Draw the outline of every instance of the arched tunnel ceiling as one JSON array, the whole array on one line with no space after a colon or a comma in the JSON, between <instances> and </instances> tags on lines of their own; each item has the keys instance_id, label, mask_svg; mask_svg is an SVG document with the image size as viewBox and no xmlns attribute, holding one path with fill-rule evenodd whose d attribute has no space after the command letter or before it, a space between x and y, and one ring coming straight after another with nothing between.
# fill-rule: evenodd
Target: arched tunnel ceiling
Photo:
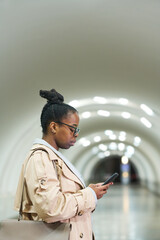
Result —
<instances>
[{"instance_id":1,"label":"arched tunnel ceiling","mask_svg":"<svg viewBox=\"0 0 160 240\"><path fill-rule=\"evenodd\" d=\"M158 156L160 143L159 130L160 110L159 106L160 98L160 50L159 46L160 38L160 19L159 15L160 1L129 1L125 0L105 1L70 1L30 0L22 1L9 1L0 1L0 47L1 51L0 58L0 78L1 86L0 90L1 126L1 156L2 172L6 168L8 161L11 161L11 166L22 161L23 154L27 152L34 137L41 136L39 117L42 108L45 102L38 95L39 90L55 88L64 95L66 101L92 99L96 96L112 99L126 98L138 107L110 104L103 104L103 109L111 112L111 116L107 118L96 115L89 119L81 119L81 132L79 138L109 129L116 131L125 131L129 134L141 137L144 143L143 150L150 160L151 165L151 153L146 152L151 148L154 157L154 169L158 166L159 160ZM102 105L93 104L78 108L79 112L90 111L94 114ZM154 112L155 116L148 116L139 108L140 104L147 104ZM144 115L152 124L152 128L148 129L138 120ZM120 114L125 111L131 111L132 118L124 119ZM11 172L8 167L7 173L3 172L7 179ZM20 166L14 166L13 177ZM76 146L67 152L67 156L74 151ZM85 148L81 148L82 153L85 153Z\"/></svg>"}]
</instances>

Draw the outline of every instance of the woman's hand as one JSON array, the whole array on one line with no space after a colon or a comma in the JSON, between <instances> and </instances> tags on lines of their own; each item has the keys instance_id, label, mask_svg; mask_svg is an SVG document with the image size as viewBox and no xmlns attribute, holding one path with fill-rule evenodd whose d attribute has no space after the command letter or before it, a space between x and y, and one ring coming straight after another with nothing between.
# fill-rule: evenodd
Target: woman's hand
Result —
<instances>
[{"instance_id":1,"label":"woman's hand","mask_svg":"<svg viewBox=\"0 0 160 240\"><path fill-rule=\"evenodd\" d=\"M113 185L113 182L110 183L105 185L101 185L104 183L90 184L89 187L91 188L95 191L97 198L98 199L102 198L104 194L106 194L108 189L110 185Z\"/></svg>"}]
</instances>

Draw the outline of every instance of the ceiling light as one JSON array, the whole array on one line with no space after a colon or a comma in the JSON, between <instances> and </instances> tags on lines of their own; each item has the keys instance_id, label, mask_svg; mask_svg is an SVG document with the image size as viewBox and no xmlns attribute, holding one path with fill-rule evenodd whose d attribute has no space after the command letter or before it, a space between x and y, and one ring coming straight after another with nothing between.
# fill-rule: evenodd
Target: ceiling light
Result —
<instances>
[{"instance_id":1,"label":"ceiling light","mask_svg":"<svg viewBox=\"0 0 160 240\"><path fill-rule=\"evenodd\" d=\"M143 104L140 105L140 106L142 110L148 114L148 115L153 116L154 114L155 113L151 110L153 109L150 109L147 105Z\"/></svg>"},{"instance_id":2,"label":"ceiling light","mask_svg":"<svg viewBox=\"0 0 160 240\"><path fill-rule=\"evenodd\" d=\"M122 164L128 164L128 160L129 161L127 156L122 156L121 160Z\"/></svg>"},{"instance_id":3,"label":"ceiling light","mask_svg":"<svg viewBox=\"0 0 160 240\"><path fill-rule=\"evenodd\" d=\"M111 130L105 130L105 132L104 132L106 136L109 136L113 134L113 131Z\"/></svg>"},{"instance_id":4,"label":"ceiling light","mask_svg":"<svg viewBox=\"0 0 160 240\"><path fill-rule=\"evenodd\" d=\"M143 117L140 119L141 121L147 128L151 128L152 126L152 124L145 118Z\"/></svg>"},{"instance_id":5,"label":"ceiling light","mask_svg":"<svg viewBox=\"0 0 160 240\"><path fill-rule=\"evenodd\" d=\"M83 117L81 118L89 118L91 116L91 112L83 112L81 116Z\"/></svg>"},{"instance_id":6,"label":"ceiling light","mask_svg":"<svg viewBox=\"0 0 160 240\"><path fill-rule=\"evenodd\" d=\"M92 149L92 153L95 154L97 154L99 150L98 147L93 147Z\"/></svg>"},{"instance_id":7,"label":"ceiling light","mask_svg":"<svg viewBox=\"0 0 160 240\"><path fill-rule=\"evenodd\" d=\"M120 98L119 100L120 104L125 105L129 104L128 103L128 99L124 98Z\"/></svg>"},{"instance_id":8,"label":"ceiling light","mask_svg":"<svg viewBox=\"0 0 160 240\"><path fill-rule=\"evenodd\" d=\"M113 134L108 137L112 140L116 140L116 138L117 138L115 134Z\"/></svg>"},{"instance_id":9,"label":"ceiling light","mask_svg":"<svg viewBox=\"0 0 160 240\"><path fill-rule=\"evenodd\" d=\"M102 97L95 96L93 99L94 101L100 104L106 104L107 102L106 98Z\"/></svg>"},{"instance_id":10,"label":"ceiling light","mask_svg":"<svg viewBox=\"0 0 160 240\"><path fill-rule=\"evenodd\" d=\"M95 136L94 139L95 142L99 142L101 139L101 137L99 136Z\"/></svg>"},{"instance_id":11,"label":"ceiling light","mask_svg":"<svg viewBox=\"0 0 160 240\"><path fill-rule=\"evenodd\" d=\"M107 157L111 154L110 153L109 151L105 151L104 154L105 157Z\"/></svg>"},{"instance_id":12,"label":"ceiling light","mask_svg":"<svg viewBox=\"0 0 160 240\"><path fill-rule=\"evenodd\" d=\"M124 112L121 114L123 118L128 119L132 116L131 115L129 112Z\"/></svg>"},{"instance_id":13,"label":"ceiling light","mask_svg":"<svg viewBox=\"0 0 160 240\"><path fill-rule=\"evenodd\" d=\"M99 110L98 109L97 114L102 116L109 117L110 116L110 112L103 110Z\"/></svg>"},{"instance_id":14,"label":"ceiling light","mask_svg":"<svg viewBox=\"0 0 160 240\"><path fill-rule=\"evenodd\" d=\"M119 151L124 151L125 148L125 144L123 143L119 143L118 146Z\"/></svg>"},{"instance_id":15,"label":"ceiling light","mask_svg":"<svg viewBox=\"0 0 160 240\"><path fill-rule=\"evenodd\" d=\"M125 154L125 156L129 158L133 156L131 155L133 155L135 151L133 147L131 146L127 146Z\"/></svg>"},{"instance_id":16,"label":"ceiling light","mask_svg":"<svg viewBox=\"0 0 160 240\"><path fill-rule=\"evenodd\" d=\"M105 151L107 150L107 146L103 144L101 144L98 146L100 150Z\"/></svg>"},{"instance_id":17,"label":"ceiling light","mask_svg":"<svg viewBox=\"0 0 160 240\"><path fill-rule=\"evenodd\" d=\"M125 135L121 135L117 138L121 141L125 141L126 140L126 136Z\"/></svg>"},{"instance_id":18,"label":"ceiling light","mask_svg":"<svg viewBox=\"0 0 160 240\"><path fill-rule=\"evenodd\" d=\"M89 146L91 143L90 141L85 138L82 138L79 140L81 144L85 147Z\"/></svg>"},{"instance_id":19,"label":"ceiling light","mask_svg":"<svg viewBox=\"0 0 160 240\"><path fill-rule=\"evenodd\" d=\"M141 141L141 138L137 136L134 138L134 143L132 143L136 146L139 146Z\"/></svg>"},{"instance_id":20,"label":"ceiling light","mask_svg":"<svg viewBox=\"0 0 160 240\"><path fill-rule=\"evenodd\" d=\"M109 145L109 149L112 150L116 150L117 148L117 144L115 142L111 142Z\"/></svg>"},{"instance_id":21,"label":"ceiling light","mask_svg":"<svg viewBox=\"0 0 160 240\"><path fill-rule=\"evenodd\" d=\"M134 151L134 147L130 146L127 146L127 152L131 155L133 155L135 150Z\"/></svg>"},{"instance_id":22,"label":"ceiling light","mask_svg":"<svg viewBox=\"0 0 160 240\"><path fill-rule=\"evenodd\" d=\"M88 140L86 140L81 144L85 147L86 147L90 145L92 143Z\"/></svg>"},{"instance_id":23,"label":"ceiling light","mask_svg":"<svg viewBox=\"0 0 160 240\"><path fill-rule=\"evenodd\" d=\"M69 102L69 106L70 105L74 107L79 107L80 105L80 101L76 100L72 100L74 101Z\"/></svg>"},{"instance_id":24,"label":"ceiling light","mask_svg":"<svg viewBox=\"0 0 160 240\"><path fill-rule=\"evenodd\" d=\"M122 131L119 133L119 135L118 139L121 141L125 141L126 139L126 132Z\"/></svg>"}]
</instances>

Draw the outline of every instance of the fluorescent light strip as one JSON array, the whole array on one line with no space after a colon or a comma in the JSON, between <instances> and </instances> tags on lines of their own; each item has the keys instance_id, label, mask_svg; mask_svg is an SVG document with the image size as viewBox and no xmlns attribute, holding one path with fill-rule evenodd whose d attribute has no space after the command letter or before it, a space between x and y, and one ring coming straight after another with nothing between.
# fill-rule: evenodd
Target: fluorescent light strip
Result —
<instances>
[{"instance_id":1,"label":"fluorescent light strip","mask_svg":"<svg viewBox=\"0 0 160 240\"><path fill-rule=\"evenodd\" d=\"M105 157L108 157L110 155L110 151L105 151L104 154Z\"/></svg>"},{"instance_id":2,"label":"fluorescent light strip","mask_svg":"<svg viewBox=\"0 0 160 240\"><path fill-rule=\"evenodd\" d=\"M117 144L115 142L111 142L109 145L109 149L113 151L117 149Z\"/></svg>"},{"instance_id":3,"label":"fluorescent light strip","mask_svg":"<svg viewBox=\"0 0 160 240\"><path fill-rule=\"evenodd\" d=\"M129 101L127 100L129 99L124 98L120 98L119 101L119 103L123 105L127 105Z\"/></svg>"},{"instance_id":4,"label":"fluorescent light strip","mask_svg":"<svg viewBox=\"0 0 160 240\"><path fill-rule=\"evenodd\" d=\"M125 148L125 144L123 143L119 143L118 146L119 151L124 151Z\"/></svg>"},{"instance_id":5,"label":"fluorescent light strip","mask_svg":"<svg viewBox=\"0 0 160 240\"><path fill-rule=\"evenodd\" d=\"M100 150L105 151L107 150L107 146L103 144L100 144L99 147Z\"/></svg>"},{"instance_id":6,"label":"fluorescent light strip","mask_svg":"<svg viewBox=\"0 0 160 240\"><path fill-rule=\"evenodd\" d=\"M105 132L104 132L106 136L109 136L113 134L113 131L111 130L105 130Z\"/></svg>"},{"instance_id":7,"label":"fluorescent light strip","mask_svg":"<svg viewBox=\"0 0 160 240\"><path fill-rule=\"evenodd\" d=\"M128 145L126 149L127 151L130 155L133 155L135 151L134 148L135 147L129 146Z\"/></svg>"},{"instance_id":8,"label":"fluorescent light strip","mask_svg":"<svg viewBox=\"0 0 160 240\"><path fill-rule=\"evenodd\" d=\"M147 128L151 128L152 126L152 124L145 118L143 117L140 119L141 121Z\"/></svg>"},{"instance_id":9,"label":"fluorescent light strip","mask_svg":"<svg viewBox=\"0 0 160 240\"><path fill-rule=\"evenodd\" d=\"M109 136L109 139L113 140L117 140L115 139L117 138L115 134L113 134Z\"/></svg>"},{"instance_id":10,"label":"fluorescent light strip","mask_svg":"<svg viewBox=\"0 0 160 240\"><path fill-rule=\"evenodd\" d=\"M121 114L123 118L128 119L132 116L131 115L129 112L122 112L122 114Z\"/></svg>"},{"instance_id":11,"label":"fluorescent light strip","mask_svg":"<svg viewBox=\"0 0 160 240\"><path fill-rule=\"evenodd\" d=\"M97 114L101 116L108 117L110 116L110 112L103 110L99 110L98 109Z\"/></svg>"},{"instance_id":12,"label":"fluorescent light strip","mask_svg":"<svg viewBox=\"0 0 160 240\"><path fill-rule=\"evenodd\" d=\"M141 104L140 106L143 111L149 115L152 116L154 115L154 113L151 108L150 108L146 105L145 104Z\"/></svg>"},{"instance_id":13,"label":"fluorescent light strip","mask_svg":"<svg viewBox=\"0 0 160 240\"><path fill-rule=\"evenodd\" d=\"M82 114L82 118L89 118L91 116L91 112L83 112Z\"/></svg>"},{"instance_id":14,"label":"fluorescent light strip","mask_svg":"<svg viewBox=\"0 0 160 240\"><path fill-rule=\"evenodd\" d=\"M139 146L141 142L141 138L137 136L134 138L134 143L132 143L136 146Z\"/></svg>"},{"instance_id":15,"label":"fluorescent light strip","mask_svg":"<svg viewBox=\"0 0 160 240\"><path fill-rule=\"evenodd\" d=\"M75 108L80 106L80 101L76 100L72 100L74 101L69 102L69 105L74 106L72 107L76 107Z\"/></svg>"},{"instance_id":16,"label":"fluorescent light strip","mask_svg":"<svg viewBox=\"0 0 160 240\"><path fill-rule=\"evenodd\" d=\"M85 147L89 146L91 143L90 141L85 138L82 138L79 140L81 144Z\"/></svg>"},{"instance_id":17,"label":"fluorescent light strip","mask_svg":"<svg viewBox=\"0 0 160 240\"><path fill-rule=\"evenodd\" d=\"M101 97L95 96L93 99L94 101L100 104L106 104L107 103L107 99L103 97Z\"/></svg>"},{"instance_id":18,"label":"fluorescent light strip","mask_svg":"<svg viewBox=\"0 0 160 240\"><path fill-rule=\"evenodd\" d=\"M99 136L95 136L94 139L95 142L97 142L101 141L101 137Z\"/></svg>"},{"instance_id":19,"label":"fluorescent light strip","mask_svg":"<svg viewBox=\"0 0 160 240\"><path fill-rule=\"evenodd\" d=\"M126 140L126 136L121 135L117 138L121 141L125 141Z\"/></svg>"}]
</instances>

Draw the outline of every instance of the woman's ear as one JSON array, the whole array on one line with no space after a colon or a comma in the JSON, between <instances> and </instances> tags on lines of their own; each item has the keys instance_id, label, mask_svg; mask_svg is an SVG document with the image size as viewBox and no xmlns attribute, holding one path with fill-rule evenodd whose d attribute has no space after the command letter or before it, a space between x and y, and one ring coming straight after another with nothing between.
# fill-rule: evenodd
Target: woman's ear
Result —
<instances>
[{"instance_id":1,"label":"woman's ear","mask_svg":"<svg viewBox=\"0 0 160 240\"><path fill-rule=\"evenodd\" d=\"M57 126L55 122L51 122L49 125L50 132L51 131L54 135L56 132L56 130Z\"/></svg>"}]
</instances>

